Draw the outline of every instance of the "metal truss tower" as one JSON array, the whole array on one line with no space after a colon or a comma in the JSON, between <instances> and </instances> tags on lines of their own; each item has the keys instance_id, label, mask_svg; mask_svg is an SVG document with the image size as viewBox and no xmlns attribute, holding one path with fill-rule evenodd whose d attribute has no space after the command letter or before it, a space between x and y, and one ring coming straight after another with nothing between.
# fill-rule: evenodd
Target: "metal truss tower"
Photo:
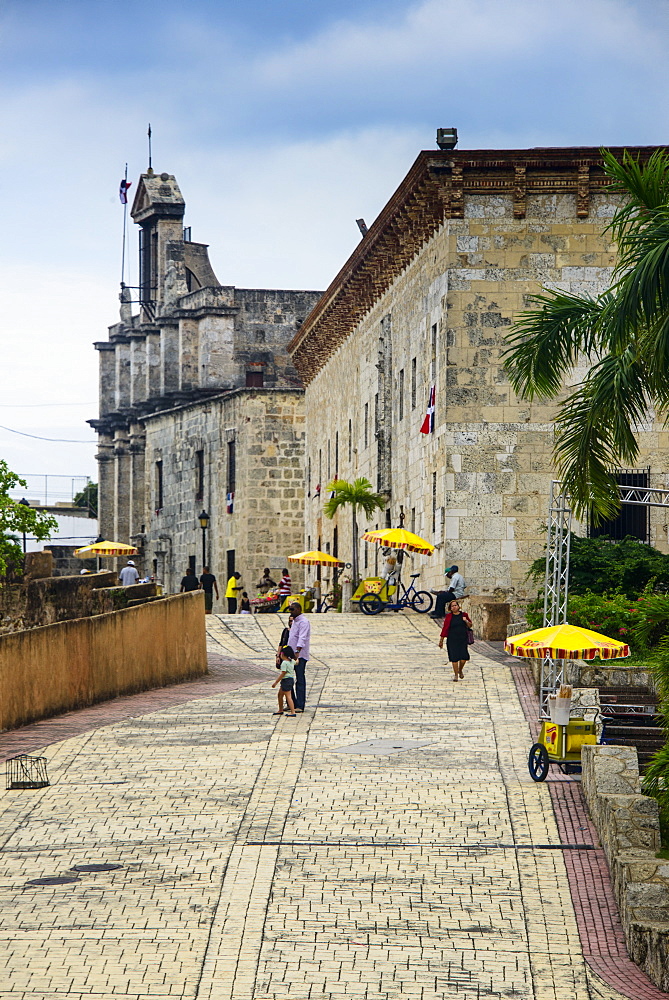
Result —
<instances>
[{"instance_id":1,"label":"metal truss tower","mask_svg":"<svg viewBox=\"0 0 669 1000\"><path fill-rule=\"evenodd\" d=\"M552 481L550 491L547 535L543 623L544 627L567 622L567 611L572 513L569 495L564 492L560 481ZM628 486L617 486L621 504L628 504L637 506L669 508L669 489ZM564 660L558 660L547 657L542 662L540 684L541 717L548 718L548 696L554 693L562 682L564 671Z\"/></svg>"}]
</instances>

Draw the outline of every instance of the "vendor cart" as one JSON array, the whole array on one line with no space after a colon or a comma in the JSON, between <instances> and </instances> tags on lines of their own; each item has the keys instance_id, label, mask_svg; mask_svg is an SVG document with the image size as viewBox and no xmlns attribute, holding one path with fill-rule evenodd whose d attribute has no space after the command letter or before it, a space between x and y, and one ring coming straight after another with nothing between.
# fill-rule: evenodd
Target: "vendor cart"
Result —
<instances>
[{"instance_id":1,"label":"vendor cart","mask_svg":"<svg viewBox=\"0 0 669 1000\"><path fill-rule=\"evenodd\" d=\"M551 763L557 764L563 772L580 771L581 749L583 745L597 743L597 720L570 719L572 686L560 684L551 695L546 688L544 666L546 661L552 664L554 659L609 659L630 656L630 650L627 644L598 633L563 622L559 625L548 626L508 638L505 643L505 650L512 655L521 657L542 658L542 680L540 685L542 718L539 739L530 749L528 760L529 775L536 781L545 781Z\"/></svg>"},{"instance_id":2,"label":"vendor cart","mask_svg":"<svg viewBox=\"0 0 669 1000\"><path fill-rule=\"evenodd\" d=\"M581 748L584 744L597 744L596 722L579 719L572 719L565 725L543 719L538 741L529 750L528 765L529 773L533 780L539 782L546 779L551 764L556 764L564 774L580 770Z\"/></svg>"}]
</instances>

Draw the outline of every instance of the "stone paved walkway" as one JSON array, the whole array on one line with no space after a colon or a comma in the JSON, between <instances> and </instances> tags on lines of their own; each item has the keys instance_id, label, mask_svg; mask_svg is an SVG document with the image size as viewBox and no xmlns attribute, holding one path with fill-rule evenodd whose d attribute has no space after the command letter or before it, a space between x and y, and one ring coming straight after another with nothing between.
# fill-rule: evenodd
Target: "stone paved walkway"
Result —
<instances>
[{"instance_id":1,"label":"stone paved walkway","mask_svg":"<svg viewBox=\"0 0 669 1000\"><path fill-rule=\"evenodd\" d=\"M314 617L307 712L296 719L274 718L275 696L267 680L231 690L197 690L191 699L141 712L55 743L46 750L52 786L39 792L0 792L1 998L196 998L200 1000L303 1000L322 997L356 1000L526 998L530 1000L614 1000L620 996L593 973L584 960L548 785L532 783L525 762L531 734L508 666L474 654L464 683L454 684L437 645L435 625L419 616L389 615L372 618L332 615ZM247 662L249 671L271 671L282 620L277 616L211 616L210 649L220 656ZM121 866L107 871L76 872L74 866L106 864ZM66 882L36 885L32 880L60 878Z\"/></svg>"}]
</instances>

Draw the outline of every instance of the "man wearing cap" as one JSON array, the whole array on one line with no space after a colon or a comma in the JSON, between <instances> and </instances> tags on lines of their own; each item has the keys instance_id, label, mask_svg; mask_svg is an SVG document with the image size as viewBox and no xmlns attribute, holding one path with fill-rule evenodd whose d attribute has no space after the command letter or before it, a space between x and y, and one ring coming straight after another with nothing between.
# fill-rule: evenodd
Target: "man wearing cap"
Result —
<instances>
[{"instance_id":1,"label":"man wearing cap","mask_svg":"<svg viewBox=\"0 0 669 1000\"><path fill-rule=\"evenodd\" d=\"M129 559L126 566L120 571L119 577L121 585L125 587L133 585L139 580L139 574L135 566L134 561Z\"/></svg>"},{"instance_id":2,"label":"man wearing cap","mask_svg":"<svg viewBox=\"0 0 669 1000\"><path fill-rule=\"evenodd\" d=\"M445 609L450 601L456 599L460 600L465 595L465 591L467 587L466 582L462 576L458 571L458 566L454 565L445 569L445 575L447 583L447 590L437 592L435 608L430 617L435 618L445 618Z\"/></svg>"},{"instance_id":3,"label":"man wearing cap","mask_svg":"<svg viewBox=\"0 0 669 1000\"><path fill-rule=\"evenodd\" d=\"M298 602L293 602L289 609L293 619L288 638L288 646L292 647L297 657L295 664L295 685L294 700L296 712L304 712L306 697L306 680L305 671L307 662L310 656L310 641L311 625Z\"/></svg>"}]
</instances>

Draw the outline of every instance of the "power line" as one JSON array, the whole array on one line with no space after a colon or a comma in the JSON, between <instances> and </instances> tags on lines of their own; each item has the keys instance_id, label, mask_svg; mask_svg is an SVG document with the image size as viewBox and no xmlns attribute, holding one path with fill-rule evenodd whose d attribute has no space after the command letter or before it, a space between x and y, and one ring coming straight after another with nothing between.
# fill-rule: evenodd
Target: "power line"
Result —
<instances>
[{"instance_id":1,"label":"power line","mask_svg":"<svg viewBox=\"0 0 669 1000\"><path fill-rule=\"evenodd\" d=\"M5 408L40 408L58 406L74 406L95 405L96 401L86 401L82 402L60 403L19 404L11 404L7 403L3 404L0 403L0 407Z\"/></svg>"},{"instance_id":2,"label":"power line","mask_svg":"<svg viewBox=\"0 0 669 1000\"><path fill-rule=\"evenodd\" d=\"M65 443L97 444L95 440L90 440L86 441L79 439L56 439L35 435L19 431L0 424L0 428L12 433L30 438L52 442Z\"/></svg>"}]
</instances>

